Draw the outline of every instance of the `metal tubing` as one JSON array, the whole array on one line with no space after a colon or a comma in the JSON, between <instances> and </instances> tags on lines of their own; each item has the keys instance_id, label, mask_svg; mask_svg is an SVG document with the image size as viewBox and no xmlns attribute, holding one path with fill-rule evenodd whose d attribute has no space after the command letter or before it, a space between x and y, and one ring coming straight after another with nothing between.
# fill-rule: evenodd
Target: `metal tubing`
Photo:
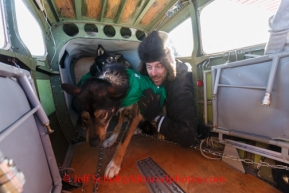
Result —
<instances>
[{"instance_id":1,"label":"metal tubing","mask_svg":"<svg viewBox=\"0 0 289 193\"><path fill-rule=\"evenodd\" d=\"M212 87L214 87L215 81L215 70L211 70L212 82Z\"/></svg>"},{"instance_id":2,"label":"metal tubing","mask_svg":"<svg viewBox=\"0 0 289 193\"><path fill-rule=\"evenodd\" d=\"M53 182L53 193L57 193L61 192L62 186L62 181L58 168L56 160L54 154L53 149L51 144L50 139L48 135L44 135L43 136L42 131L46 129L42 127L44 126L40 123L40 122L38 117L35 116L36 123L38 128L39 128L39 132L41 139L44 151L45 151L47 162L49 167Z\"/></svg>"},{"instance_id":3,"label":"metal tubing","mask_svg":"<svg viewBox=\"0 0 289 193\"><path fill-rule=\"evenodd\" d=\"M207 96L207 82L206 77L207 79L207 74L211 72L212 71L203 71L203 75L204 91L204 118L205 124L208 124L208 119L207 115L208 117L207 113L208 115L207 110L207 99L208 101Z\"/></svg>"},{"instance_id":4,"label":"metal tubing","mask_svg":"<svg viewBox=\"0 0 289 193\"><path fill-rule=\"evenodd\" d=\"M242 138L249 139L254 141L258 141L260 142L267 143L268 145L269 141L269 138L266 138L268 139L258 137L243 133L244 132L234 131L230 131L222 129L217 128L213 128L213 132L216 132L221 133L227 135L234 136Z\"/></svg>"},{"instance_id":5,"label":"metal tubing","mask_svg":"<svg viewBox=\"0 0 289 193\"><path fill-rule=\"evenodd\" d=\"M0 143L3 140L9 135L24 122L31 116L36 112L38 111L39 107L40 106L37 106L31 110L23 116L10 126L1 133L0 138Z\"/></svg>"},{"instance_id":6,"label":"metal tubing","mask_svg":"<svg viewBox=\"0 0 289 193\"><path fill-rule=\"evenodd\" d=\"M262 55L250 54L244 54L245 57L255 58L260 57L262 57Z\"/></svg>"},{"instance_id":7,"label":"metal tubing","mask_svg":"<svg viewBox=\"0 0 289 193\"><path fill-rule=\"evenodd\" d=\"M213 127L217 127L217 114L218 116L217 109L217 95L215 96L213 96L212 104L213 110ZM214 86L215 82L215 78L214 80L215 74L215 70L213 70L211 71L212 81L212 86Z\"/></svg>"},{"instance_id":8,"label":"metal tubing","mask_svg":"<svg viewBox=\"0 0 289 193\"><path fill-rule=\"evenodd\" d=\"M240 61L233 62L231 63L227 63L210 67L213 69L226 68L230 68L235 67L248 65L253 64L269 61L275 57L281 58L289 56L289 52L284 52L286 53L282 53L271 55L267 55L255 58L248 59Z\"/></svg>"},{"instance_id":9,"label":"metal tubing","mask_svg":"<svg viewBox=\"0 0 289 193\"><path fill-rule=\"evenodd\" d=\"M247 86L232 85L218 84L218 86L225 87L241 88L254 89L266 90L266 87L261 87Z\"/></svg>"},{"instance_id":10,"label":"metal tubing","mask_svg":"<svg viewBox=\"0 0 289 193\"><path fill-rule=\"evenodd\" d=\"M272 60L267 56L263 56L261 57L248 59L234 62L230 63L225 63L220 65L214 66L212 66L212 69L226 68L230 68L235 67L248 65L262 62L268 61Z\"/></svg>"},{"instance_id":11,"label":"metal tubing","mask_svg":"<svg viewBox=\"0 0 289 193\"><path fill-rule=\"evenodd\" d=\"M265 95L263 99L261 104L264 106L270 106L271 100L271 94L273 87L274 81L276 74L277 69L279 61L279 56L277 55L273 57L272 63L269 75L268 82Z\"/></svg>"},{"instance_id":12,"label":"metal tubing","mask_svg":"<svg viewBox=\"0 0 289 193\"><path fill-rule=\"evenodd\" d=\"M214 87L213 93L213 97L216 96L218 88L219 82L221 71L221 69L217 69L217 73Z\"/></svg>"},{"instance_id":13,"label":"metal tubing","mask_svg":"<svg viewBox=\"0 0 289 193\"><path fill-rule=\"evenodd\" d=\"M37 92L36 89L34 82L31 76L27 76L27 78L32 88L32 89L34 92L35 94ZM37 99L38 101L38 98Z\"/></svg>"},{"instance_id":14,"label":"metal tubing","mask_svg":"<svg viewBox=\"0 0 289 193\"><path fill-rule=\"evenodd\" d=\"M206 125L207 123L207 92L206 90L207 88L206 83L207 85L206 80L206 73L207 72L203 71L203 84L204 88L203 86L204 90L204 121Z\"/></svg>"},{"instance_id":15,"label":"metal tubing","mask_svg":"<svg viewBox=\"0 0 289 193\"><path fill-rule=\"evenodd\" d=\"M268 83L266 91L267 93L271 93L272 91L274 81L276 74L277 69L279 61L279 57L277 56L275 56L272 61L271 69L270 71Z\"/></svg>"},{"instance_id":16,"label":"metal tubing","mask_svg":"<svg viewBox=\"0 0 289 193\"><path fill-rule=\"evenodd\" d=\"M229 131L217 128L213 128L213 132L221 133L227 135L243 138L247 139L264 143L274 145L285 148L289 149L289 143L278 141L268 138L267 139L265 138L260 137L236 131Z\"/></svg>"},{"instance_id":17,"label":"metal tubing","mask_svg":"<svg viewBox=\"0 0 289 193\"><path fill-rule=\"evenodd\" d=\"M282 153L277 152L270 150L265 149L260 147L258 147L240 142L232 140L227 139L222 141L216 139L212 139L215 140L213 141L219 143L233 147L237 149L244 150L244 151L249 152L263 156L271 159L280 161L284 163L289 163L288 155L287 153L287 157L282 155ZM288 150L287 148L286 150Z\"/></svg>"},{"instance_id":18,"label":"metal tubing","mask_svg":"<svg viewBox=\"0 0 289 193\"><path fill-rule=\"evenodd\" d=\"M14 77L25 76L30 76L30 74L28 73L29 72L20 68L17 68L13 66L10 66L4 63L0 62L0 76L7 77L16 76Z\"/></svg>"},{"instance_id":19,"label":"metal tubing","mask_svg":"<svg viewBox=\"0 0 289 193\"><path fill-rule=\"evenodd\" d=\"M18 79L23 89L26 94L28 99L33 107L38 106L39 106L37 113L36 113L41 123L45 126L46 126L48 133L52 133L53 131L49 126L49 120L35 93L33 89L31 84L29 82L28 78L25 76L20 76Z\"/></svg>"}]
</instances>

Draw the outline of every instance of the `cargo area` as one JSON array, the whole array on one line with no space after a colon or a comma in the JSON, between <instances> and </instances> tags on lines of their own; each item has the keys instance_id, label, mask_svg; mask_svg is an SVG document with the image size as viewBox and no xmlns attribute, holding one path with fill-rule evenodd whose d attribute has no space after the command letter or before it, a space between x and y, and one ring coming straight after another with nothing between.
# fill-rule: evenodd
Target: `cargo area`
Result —
<instances>
[{"instance_id":1,"label":"cargo area","mask_svg":"<svg viewBox=\"0 0 289 193\"><path fill-rule=\"evenodd\" d=\"M136 162L144 159L150 157L170 176L174 179L183 192L227 192L231 192L233 188L237 192L252 192L258 189L261 192L280 192L275 187L272 178L266 181L257 175L261 168L256 169L256 164L252 165L239 162L236 167L240 169L233 168L236 164L232 158L227 164L218 157L211 154L206 154L216 160L212 160L203 156L198 148L184 148L178 145L159 141L146 136L135 135L129 145L123 161L119 176L112 179L104 179L104 172L106 167L116 150L117 144L114 144L111 148L103 150L103 161L100 175L99 192L157 192L157 187L154 191L148 187L153 186L159 186L151 182L147 183L137 181L144 176L138 168ZM83 75L88 72L97 52L95 45L102 45L109 53L120 53L130 62L134 69L138 70L139 60L137 53L138 42L130 42L110 40L91 40L75 39L70 41L65 45L59 69L62 83L68 83L76 85ZM68 162L65 162L66 166L74 169L75 173L70 175L74 180L82 181L83 186L71 191L78 193L85 191L88 192L92 191L95 186L96 178L96 172L98 168L99 154L100 148L89 147L88 143L85 140L85 132L81 128L80 115L71 108L72 98L68 93L62 91L64 95L67 109L56 107L58 116L69 116L75 131L71 129L62 130L68 136L72 136L76 143L71 145L66 156L70 158ZM265 57L264 62L260 59L256 62L252 62L247 65L236 66L235 68L223 69L220 78L220 85L225 83L233 86L238 85L251 85L246 80L254 79L254 86L261 81L263 88L270 71L270 64ZM239 121L234 117L241 117L244 110L238 111L231 108L241 108L238 102L222 103L231 105L227 107L218 102L219 108L222 108L217 115L222 118L218 118L225 123L235 124L240 127L241 131L248 127L245 121ZM245 94L240 93L245 89L229 88L223 87L218 90L217 101L241 100L244 96L256 91L247 90ZM262 158L240 150L236 158L250 158L258 163ZM258 88L259 94L258 98L254 96L250 98L256 100L256 108L261 117L264 107L260 109L258 100L262 95ZM117 119L115 116L111 122L107 136L111 134ZM287 60L283 59L277 72L278 73L286 72L282 69ZM255 121L259 128L264 128L265 123ZM246 147L247 140L240 138L236 140L245 143L241 145ZM250 101L243 101L243 106L242 108L249 108L244 105L250 105ZM208 101L212 96L212 94L208 94L203 97ZM236 76L235 73L245 77L240 79L235 80ZM251 117L257 112L253 111L247 114L245 115ZM211 82L207 82L203 89L207 89ZM219 153L232 153L226 151L222 148ZM161 183L160 189L162 189L165 183ZM237 96L229 96L237 92ZM232 93L230 89L235 89L236 91ZM267 138L260 134L260 138ZM249 68L251 73L246 73ZM276 135L277 130L271 135ZM207 113L205 117L211 117ZM218 134L214 134L217 140ZM164 188L163 192L169 191ZM239 136L235 129L236 136ZM225 118L230 115L230 119ZM227 94L223 94L226 90Z\"/></svg>"},{"instance_id":2,"label":"cargo area","mask_svg":"<svg viewBox=\"0 0 289 193\"><path fill-rule=\"evenodd\" d=\"M113 155L116 148L117 144L110 148L103 150L103 159L101 173L101 177L98 192L106 193L113 192L126 192L130 193L137 192L144 193L149 192L149 189L144 181L139 178L142 174L136 165L137 161L150 157L180 186L183 191L188 193L197 192L201 192L205 193L210 192L220 193L227 192L234 192L238 193L245 192L276 193L281 192L252 174L245 174L233 168L220 160L211 160L204 157L197 148L185 148L178 145L156 140L149 137L138 135L134 135L127 149L119 175L120 176L110 180L103 178L105 168ZM72 191L73 193L92 192L95 180L99 157L99 152L100 148L92 148L86 143L76 145L71 167L75 169L75 173L70 175L75 179L83 179L83 187ZM216 156L206 153L208 157L216 158ZM153 185L153 182L148 182Z\"/></svg>"}]
</instances>

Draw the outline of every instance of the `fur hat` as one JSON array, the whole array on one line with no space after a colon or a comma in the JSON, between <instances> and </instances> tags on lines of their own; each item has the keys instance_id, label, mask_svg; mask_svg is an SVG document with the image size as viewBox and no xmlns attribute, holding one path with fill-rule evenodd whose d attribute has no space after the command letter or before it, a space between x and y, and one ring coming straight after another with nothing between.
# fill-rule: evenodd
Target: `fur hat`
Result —
<instances>
[{"instance_id":1,"label":"fur hat","mask_svg":"<svg viewBox=\"0 0 289 193\"><path fill-rule=\"evenodd\" d=\"M147 75L148 75L146 68L146 63L158 61L167 69L168 75L168 80L173 80L176 76L176 64L174 54L174 50L172 41L169 37L168 33L161 31L153 31L140 43L138 48L138 52L141 62L139 69L140 73Z\"/></svg>"}]
</instances>

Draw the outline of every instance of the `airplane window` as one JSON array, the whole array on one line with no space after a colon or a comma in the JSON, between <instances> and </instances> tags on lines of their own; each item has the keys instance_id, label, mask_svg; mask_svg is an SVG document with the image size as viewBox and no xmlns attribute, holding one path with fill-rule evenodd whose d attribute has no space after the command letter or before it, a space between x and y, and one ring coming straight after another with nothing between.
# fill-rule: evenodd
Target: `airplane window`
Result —
<instances>
[{"instance_id":1,"label":"airplane window","mask_svg":"<svg viewBox=\"0 0 289 193\"><path fill-rule=\"evenodd\" d=\"M191 18L189 18L187 19L176 27L171 31L169 33L171 38L172 38L174 46L178 54L176 55L179 56L191 56L193 48L193 38L192 29Z\"/></svg>"},{"instance_id":2,"label":"airplane window","mask_svg":"<svg viewBox=\"0 0 289 193\"><path fill-rule=\"evenodd\" d=\"M220 52L250 46L266 43L269 37L269 31L268 20L276 11L280 3L280 0L263 1L264 0L249 0L245 1L233 0L215 0L204 8L201 12L200 17L201 31L203 51L208 54Z\"/></svg>"},{"instance_id":3,"label":"airplane window","mask_svg":"<svg viewBox=\"0 0 289 193\"><path fill-rule=\"evenodd\" d=\"M3 14L4 10L3 12L2 8L3 10L2 1L0 0L0 48L4 48L6 45L6 37L4 29L4 23L5 25L3 18Z\"/></svg>"},{"instance_id":4,"label":"airplane window","mask_svg":"<svg viewBox=\"0 0 289 193\"><path fill-rule=\"evenodd\" d=\"M38 23L34 17L28 9L21 0L15 0L16 16L19 34L22 40L29 50L32 55L35 56L41 56L45 55L46 50L45 50L42 32Z\"/></svg>"}]
</instances>

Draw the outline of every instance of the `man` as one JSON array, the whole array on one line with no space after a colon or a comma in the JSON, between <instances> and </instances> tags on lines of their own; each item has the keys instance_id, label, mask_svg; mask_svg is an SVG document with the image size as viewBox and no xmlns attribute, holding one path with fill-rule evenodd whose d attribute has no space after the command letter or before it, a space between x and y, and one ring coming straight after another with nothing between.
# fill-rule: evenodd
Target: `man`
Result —
<instances>
[{"instance_id":1,"label":"man","mask_svg":"<svg viewBox=\"0 0 289 193\"><path fill-rule=\"evenodd\" d=\"M180 145L188 147L194 144L197 130L197 121L196 112L194 104L192 74L190 66L180 61L175 59L172 42L166 32L158 31L154 31L146 37L140 44L138 48L138 51L141 62L139 69L141 74L148 75L157 87L163 85L167 93L166 103L165 101L166 109L166 116L161 115L161 110L155 94L149 90L144 91L145 98L143 96L138 103L143 114L147 119L156 121L157 128L158 132L162 134L167 138L179 143Z\"/></svg>"}]
</instances>

